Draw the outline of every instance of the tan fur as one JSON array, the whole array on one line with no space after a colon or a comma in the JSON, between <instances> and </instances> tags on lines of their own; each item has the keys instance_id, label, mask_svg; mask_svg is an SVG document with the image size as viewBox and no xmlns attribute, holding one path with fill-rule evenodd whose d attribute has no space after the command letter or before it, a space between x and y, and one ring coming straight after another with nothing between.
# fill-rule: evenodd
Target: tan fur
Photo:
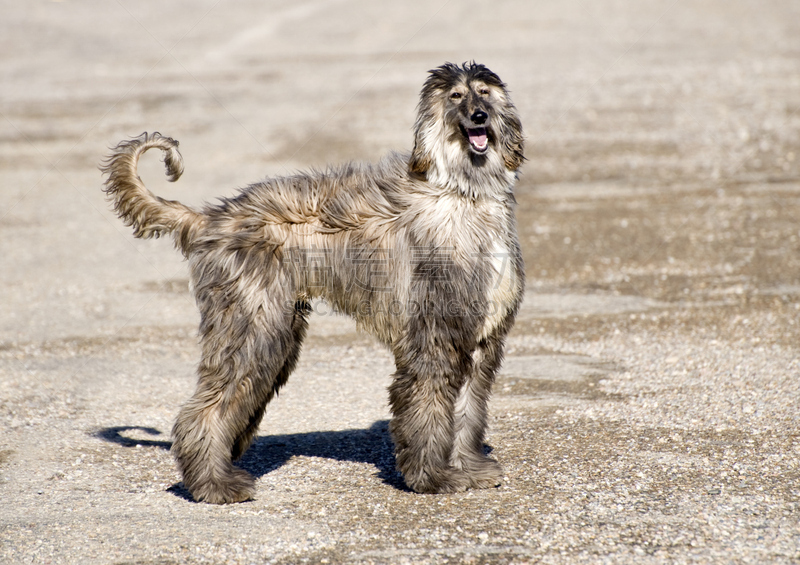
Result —
<instances>
[{"instance_id":1,"label":"tan fur","mask_svg":"<svg viewBox=\"0 0 800 565\"><path fill-rule=\"evenodd\" d=\"M375 165L349 164L324 171L266 180L249 186L234 197L198 211L150 194L135 172L140 154L153 147L163 150L170 181L180 177L182 164L176 141L156 133L119 143L102 168L107 177L105 189L121 218L142 238L171 234L177 247L189 260L192 287L201 313L200 335L202 350L197 391L180 412L173 431L173 450L185 484L196 499L218 504L246 500L253 495L253 478L230 463L249 447L268 402L288 378L298 359L312 299L323 298L337 310L355 317L359 327L373 334L394 353L397 369L389 392L393 417L390 428L395 444L398 467L410 487L420 492L447 492L498 485L502 473L497 462L483 454L487 404L493 379L502 359L503 343L521 301L524 278L514 215L513 183L523 159L521 124L502 81L485 67L474 64L445 65L433 70L422 88L412 154L391 154Z\"/></svg>"}]
</instances>

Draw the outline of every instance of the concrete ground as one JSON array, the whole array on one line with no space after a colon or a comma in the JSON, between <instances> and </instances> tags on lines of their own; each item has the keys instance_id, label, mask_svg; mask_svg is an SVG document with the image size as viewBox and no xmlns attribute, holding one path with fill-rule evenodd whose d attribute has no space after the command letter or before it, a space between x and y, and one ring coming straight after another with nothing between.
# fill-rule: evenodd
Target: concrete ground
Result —
<instances>
[{"instance_id":1,"label":"concrete ground","mask_svg":"<svg viewBox=\"0 0 800 565\"><path fill-rule=\"evenodd\" d=\"M365 0L227 1L1 1L0 12L0 558L4 563L621 563L800 563L800 4L793 0L499 1L370 2ZM528 159L516 194L529 287L492 400L489 444L507 473L501 488L446 496L422 496L405 490L393 464L386 389L392 369L390 356L345 319L318 312L299 367L267 415L242 465L258 477L256 500L226 507L188 501L168 450L173 417L193 389L198 315L187 287L187 268L168 241L136 241L104 202L97 165L111 144L153 129L180 139L186 174L176 185L166 184L156 154L144 160L141 174L155 193L196 205L262 177L353 159L375 160L390 149L410 149L415 103L427 70L444 62L483 61L508 83L526 126Z\"/></svg>"}]
</instances>

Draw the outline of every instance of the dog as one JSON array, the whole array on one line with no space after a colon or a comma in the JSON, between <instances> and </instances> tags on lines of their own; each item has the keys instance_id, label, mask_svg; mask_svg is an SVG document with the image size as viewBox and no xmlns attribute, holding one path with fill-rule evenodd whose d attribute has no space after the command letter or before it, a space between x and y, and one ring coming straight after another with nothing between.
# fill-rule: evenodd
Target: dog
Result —
<instances>
[{"instance_id":1,"label":"dog","mask_svg":"<svg viewBox=\"0 0 800 565\"><path fill-rule=\"evenodd\" d=\"M104 189L118 216L142 239L169 234L188 261L191 284L201 315L199 333L202 351L196 393L181 409L174 426L172 449L185 486L196 500L219 504L245 501L254 497L254 477L232 464L252 443L268 402L285 383L297 363L313 299L323 299L337 311L355 317L359 328L375 335L393 353L396 367L389 393L396 464L409 488L419 493L446 493L499 486L503 474L498 462L484 453L488 398L503 355L504 342L523 298L524 273L517 233L513 188L524 160L522 125L504 82L484 65L447 63L430 71L421 91L411 154L391 153L376 164L353 164L258 182L199 211L152 194L137 175L137 159L151 147L162 150L169 181L176 181L184 169L176 140L153 132L119 143L100 167L106 177Z\"/></svg>"}]
</instances>

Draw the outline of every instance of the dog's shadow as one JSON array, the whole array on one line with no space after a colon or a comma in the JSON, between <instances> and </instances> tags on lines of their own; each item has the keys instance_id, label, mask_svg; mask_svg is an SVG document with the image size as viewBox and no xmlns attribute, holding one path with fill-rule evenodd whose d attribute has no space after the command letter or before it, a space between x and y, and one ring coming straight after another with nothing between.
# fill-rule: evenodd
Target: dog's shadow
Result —
<instances>
[{"instance_id":1,"label":"dog's shadow","mask_svg":"<svg viewBox=\"0 0 800 565\"><path fill-rule=\"evenodd\" d=\"M399 490L407 491L402 475L396 471L393 446L388 429L388 419L376 422L366 429L314 432L266 436L258 437L250 448L236 464L258 478L278 469L295 456L320 457L334 460L366 463L375 466L378 472L376 476L385 483ZM147 447L156 447L169 450L172 445L170 441L130 438L128 432L138 432L153 436L161 435L160 431L153 428L137 426L120 426L100 429L94 435L99 438L129 448L138 446ZM181 482L167 489L177 496L189 500L193 499Z\"/></svg>"}]
</instances>

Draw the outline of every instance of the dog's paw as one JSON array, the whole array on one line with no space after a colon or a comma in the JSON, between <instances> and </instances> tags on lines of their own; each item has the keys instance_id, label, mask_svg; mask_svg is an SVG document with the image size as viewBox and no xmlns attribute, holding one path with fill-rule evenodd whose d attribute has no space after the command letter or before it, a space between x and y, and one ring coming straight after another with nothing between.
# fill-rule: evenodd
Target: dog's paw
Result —
<instances>
[{"instance_id":1,"label":"dog's paw","mask_svg":"<svg viewBox=\"0 0 800 565\"><path fill-rule=\"evenodd\" d=\"M462 492L470 488L469 479L463 472L452 467L425 470L412 477L406 476L405 479L407 485L416 492L427 494L441 494Z\"/></svg>"},{"instance_id":2,"label":"dog's paw","mask_svg":"<svg viewBox=\"0 0 800 565\"><path fill-rule=\"evenodd\" d=\"M502 467L496 460L489 457L482 456L479 458L470 459L463 467L463 471L468 478L470 488L481 489L498 487L502 483L503 473Z\"/></svg>"},{"instance_id":3,"label":"dog's paw","mask_svg":"<svg viewBox=\"0 0 800 565\"><path fill-rule=\"evenodd\" d=\"M222 480L210 481L195 485L189 489L194 499L199 502L204 502L212 504L225 504L243 502L252 499L255 491L255 479L243 469L233 468Z\"/></svg>"}]
</instances>

